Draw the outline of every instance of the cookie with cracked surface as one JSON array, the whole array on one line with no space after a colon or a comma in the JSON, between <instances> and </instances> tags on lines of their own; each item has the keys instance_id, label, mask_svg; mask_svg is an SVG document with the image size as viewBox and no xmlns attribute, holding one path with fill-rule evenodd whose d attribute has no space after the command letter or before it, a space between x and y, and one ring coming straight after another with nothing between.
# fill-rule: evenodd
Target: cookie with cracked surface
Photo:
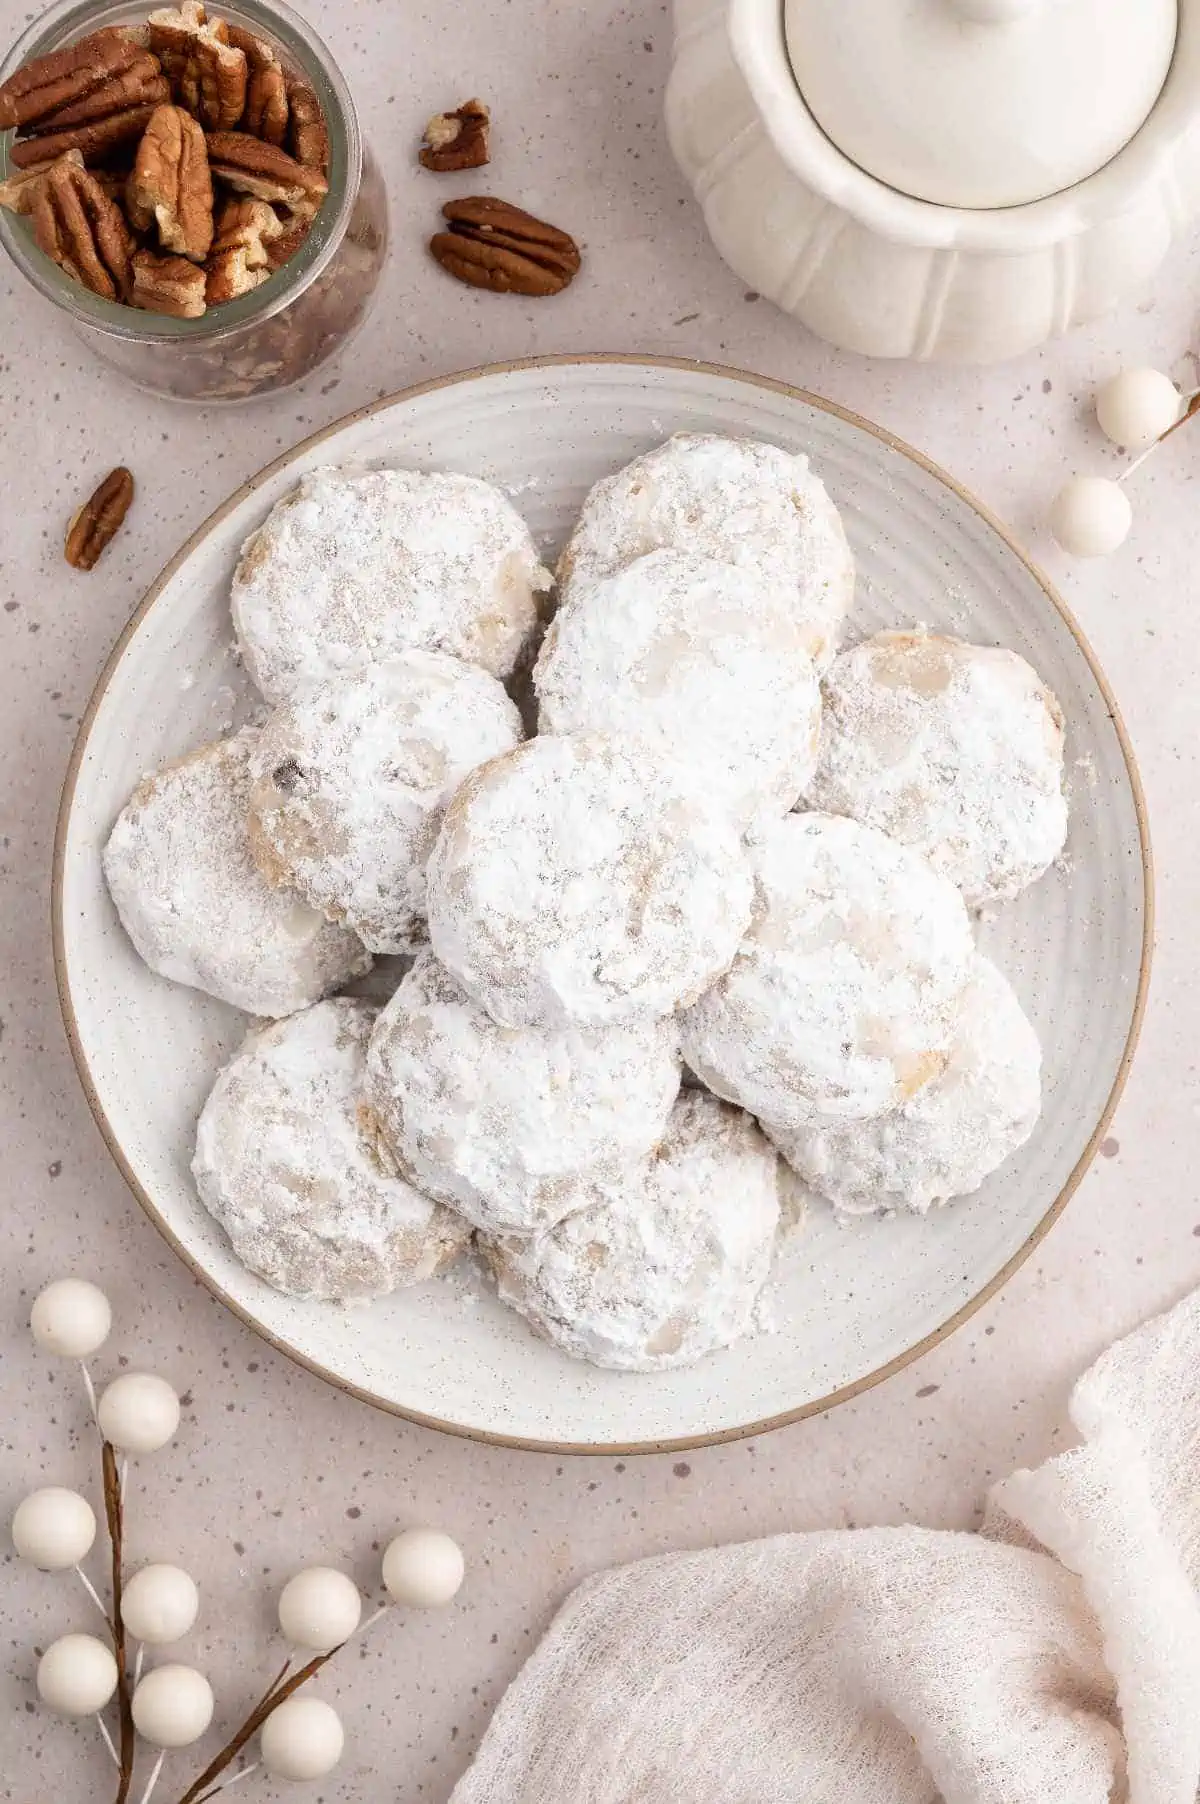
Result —
<instances>
[{"instance_id":1,"label":"cookie with cracked surface","mask_svg":"<svg viewBox=\"0 0 1200 1804\"><path fill-rule=\"evenodd\" d=\"M241 1263L279 1290L300 1297L334 1301L377 1297L435 1275L459 1255L470 1239L470 1227L455 1214L413 1188L392 1166L360 1108L366 1049L376 1011L363 1002L338 997L252 1033L218 1077L199 1118L193 1172L202 1201L224 1229Z\"/></svg>"}]
</instances>

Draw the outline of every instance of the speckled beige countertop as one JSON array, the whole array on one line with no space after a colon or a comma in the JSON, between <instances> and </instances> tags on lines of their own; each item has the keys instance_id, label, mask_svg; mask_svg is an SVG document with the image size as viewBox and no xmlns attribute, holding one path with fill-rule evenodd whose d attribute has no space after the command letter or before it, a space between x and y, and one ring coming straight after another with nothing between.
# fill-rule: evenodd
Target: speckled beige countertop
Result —
<instances>
[{"instance_id":1,"label":"speckled beige countertop","mask_svg":"<svg viewBox=\"0 0 1200 1804\"><path fill-rule=\"evenodd\" d=\"M322 1687L345 1713L349 1751L336 1777L304 1793L332 1804L440 1804L469 1758L494 1702L573 1581L602 1565L660 1551L802 1527L857 1523L970 1524L988 1479L1052 1450L1069 1381L1104 1343L1200 1280L1196 1049L1200 1033L1200 734L1196 733L1199 424L1175 437L1135 480L1136 534L1107 564L1067 565L1039 536L1037 516L1070 467L1102 472L1115 460L1088 417L1093 384L1123 362L1153 362L1192 386L1200 252L1175 254L1151 299L1064 345L990 373L887 366L833 354L750 294L719 261L667 152L659 112L670 47L667 6L572 0L463 0L455 7L347 0L319 10L390 186L394 246L379 305L352 353L282 399L239 411L189 411L143 399L94 368L12 270L0 266L0 747L0 1190L0 1517L35 1483L92 1481L81 1401L63 1369L35 1353L25 1328L30 1297L53 1275L86 1271L109 1289L120 1318L111 1353L163 1370L186 1396L183 1430L166 1454L141 1464L132 1501L132 1557L177 1558L199 1577L204 1613L183 1654L210 1672L227 1725L265 1678L272 1593L294 1565L324 1558L373 1577L373 1546L398 1523L442 1523L465 1545L469 1581L451 1614L383 1625ZM294 441L377 395L482 360L564 350L691 354L790 379L874 418L939 460L1023 534L1063 588L1113 681L1142 764L1159 864L1158 959L1140 1052L1110 1138L1059 1225L1002 1295L924 1361L836 1413L755 1441L675 1457L589 1461L494 1450L417 1430L346 1399L262 1345L191 1279L133 1203L94 1129L68 1057L56 1001L49 933L50 857L58 792L78 719L110 642L161 564L230 489ZM428 112L477 92L493 102L499 134L493 188L567 227L586 243L586 270L563 298L529 303L456 288L427 261L422 245L444 191L413 167L413 140ZM110 1792L95 1732L49 1718L34 1703L34 1648L88 1619L72 1581L33 1574L5 1552L0 1600L0 1798L31 1804L88 1804ZM64 520L102 473L121 460L136 472L140 498L119 542L92 576L73 574L60 559ZM9 41L26 20L26 0L0 0L0 38ZM237 1798L282 1796L254 1779Z\"/></svg>"}]
</instances>

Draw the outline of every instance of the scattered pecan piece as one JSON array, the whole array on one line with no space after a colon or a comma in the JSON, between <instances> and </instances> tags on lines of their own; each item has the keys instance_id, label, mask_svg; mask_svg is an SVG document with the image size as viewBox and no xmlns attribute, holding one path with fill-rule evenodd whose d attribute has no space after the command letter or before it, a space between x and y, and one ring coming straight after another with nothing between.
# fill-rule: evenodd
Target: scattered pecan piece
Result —
<instances>
[{"instance_id":1,"label":"scattered pecan piece","mask_svg":"<svg viewBox=\"0 0 1200 1804\"><path fill-rule=\"evenodd\" d=\"M455 172L485 166L489 161L490 112L486 104L476 98L465 102L455 111L434 116L427 124L419 159L423 167L436 173Z\"/></svg>"},{"instance_id":2,"label":"scattered pecan piece","mask_svg":"<svg viewBox=\"0 0 1200 1804\"><path fill-rule=\"evenodd\" d=\"M287 137L290 113L285 75L277 63L263 64L252 71L249 78L244 115L241 124L241 130L275 147L282 147Z\"/></svg>"},{"instance_id":3,"label":"scattered pecan piece","mask_svg":"<svg viewBox=\"0 0 1200 1804\"><path fill-rule=\"evenodd\" d=\"M83 160L79 151L71 151L55 161L38 164L19 172L0 185L0 206L19 215L29 216L32 212L38 183L61 163L83 169Z\"/></svg>"},{"instance_id":4,"label":"scattered pecan piece","mask_svg":"<svg viewBox=\"0 0 1200 1804\"><path fill-rule=\"evenodd\" d=\"M297 162L309 169L327 173L329 164L330 144L324 116L315 92L309 84L295 78L288 85L287 94L289 110L290 148Z\"/></svg>"},{"instance_id":5,"label":"scattered pecan piece","mask_svg":"<svg viewBox=\"0 0 1200 1804\"><path fill-rule=\"evenodd\" d=\"M570 283L580 266L580 251L569 235L514 206L490 197L478 196L447 203L442 209L451 229L434 235L429 248L444 269L460 281L501 293L542 296L559 293Z\"/></svg>"},{"instance_id":6,"label":"scattered pecan piece","mask_svg":"<svg viewBox=\"0 0 1200 1804\"><path fill-rule=\"evenodd\" d=\"M228 42L228 27L221 21L208 22L204 6L196 0L184 0L180 8L162 8L149 14L150 49L157 55L170 82L173 97L209 130L224 131L237 123L244 111L248 76L247 58L244 51Z\"/></svg>"},{"instance_id":7,"label":"scattered pecan piece","mask_svg":"<svg viewBox=\"0 0 1200 1804\"><path fill-rule=\"evenodd\" d=\"M32 209L34 236L39 247L75 281L108 300L124 299L129 291L131 242L126 222L118 206L108 198L89 172L65 158L38 183Z\"/></svg>"},{"instance_id":8,"label":"scattered pecan piece","mask_svg":"<svg viewBox=\"0 0 1200 1804\"><path fill-rule=\"evenodd\" d=\"M86 163L105 160L117 147L141 136L154 109L153 105L143 104L119 111L105 118L87 122L58 131L20 141L11 149L10 160L16 167L23 168L57 157L72 149L80 151Z\"/></svg>"},{"instance_id":9,"label":"scattered pecan piece","mask_svg":"<svg viewBox=\"0 0 1200 1804\"><path fill-rule=\"evenodd\" d=\"M17 70L0 88L0 129L28 129L48 115L77 102L136 63L142 54L138 45L116 29L103 29Z\"/></svg>"},{"instance_id":10,"label":"scattered pecan piece","mask_svg":"<svg viewBox=\"0 0 1200 1804\"><path fill-rule=\"evenodd\" d=\"M126 467L116 467L103 481L76 513L69 524L64 549L65 560L77 569L90 572L123 523L134 496L134 480Z\"/></svg>"},{"instance_id":11,"label":"scattered pecan piece","mask_svg":"<svg viewBox=\"0 0 1200 1804\"><path fill-rule=\"evenodd\" d=\"M237 191L261 199L294 207L321 200L328 191L327 179L318 169L302 165L281 149L241 132L208 133L207 140L209 159L213 174Z\"/></svg>"},{"instance_id":12,"label":"scattered pecan piece","mask_svg":"<svg viewBox=\"0 0 1200 1804\"><path fill-rule=\"evenodd\" d=\"M218 217L216 237L206 265L206 296L209 306L240 297L270 278L273 266L270 246L284 236L284 224L269 203L248 197L233 197L225 202Z\"/></svg>"},{"instance_id":13,"label":"scattered pecan piece","mask_svg":"<svg viewBox=\"0 0 1200 1804\"><path fill-rule=\"evenodd\" d=\"M145 249L135 252L132 261L132 304L144 310L185 319L202 317L206 309L206 281L204 268L178 255L159 256Z\"/></svg>"},{"instance_id":14,"label":"scattered pecan piece","mask_svg":"<svg viewBox=\"0 0 1200 1804\"><path fill-rule=\"evenodd\" d=\"M147 52L138 52L136 58L128 67L113 75L87 95L40 118L32 128L38 135L63 131L69 128L108 118L133 106L160 104L169 98L169 85L162 73L158 59Z\"/></svg>"},{"instance_id":15,"label":"scattered pecan piece","mask_svg":"<svg viewBox=\"0 0 1200 1804\"><path fill-rule=\"evenodd\" d=\"M204 132L193 116L178 106L166 105L156 109L139 144L136 161L126 189L127 215L135 230L145 232L156 226L162 247L200 263L207 257L214 237L213 191Z\"/></svg>"}]
</instances>

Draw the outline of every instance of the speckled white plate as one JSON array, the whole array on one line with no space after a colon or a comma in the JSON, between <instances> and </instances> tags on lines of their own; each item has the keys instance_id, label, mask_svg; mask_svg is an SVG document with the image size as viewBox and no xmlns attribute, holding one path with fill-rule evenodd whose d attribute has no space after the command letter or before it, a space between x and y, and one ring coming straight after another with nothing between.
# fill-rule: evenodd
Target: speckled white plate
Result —
<instances>
[{"instance_id":1,"label":"speckled white plate","mask_svg":"<svg viewBox=\"0 0 1200 1804\"><path fill-rule=\"evenodd\" d=\"M1148 973L1152 891L1145 814L1135 769L1112 695L1070 615L993 519L931 464L862 421L779 384L698 365L604 358L547 360L471 373L382 402L304 443L231 498L195 535L152 588L117 644L83 721L63 796L55 868L55 955L67 1029L87 1096L113 1155L151 1218L208 1285L268 1339L334 1383L396 1412L468 1435L560 1449L627 1451L691 1445L761 1430L828 1406L894 1371L954 1327L1006 1279L1056 1218L1086 1168L1115 1105L1136 1039ZM459 469L506 487L549 550L560 544L590 483L678 429L754 435L809 454L842 510L860 569L854 632L920 623L1025 653L1061 698L1067 722L1073 824L1063 865L981 928L982 943L1013 980L1044 1041L1046 1106L1034 1140L974 1197L934 1215L838 1227L820 1206L782 1253L773 1295L777 1329L680 1373L633 1377L590 1370L541 1343L489 1297L455 1279L352 1310L288 1300L243 1271L196 1197L188 1171L195 1118L217 1068L245 1031L235 1010L151 975L123 936L101 878L100 849L115 816L141 775L223 730L245 689L232 657L226 591L240 544L302 473L324 463L366 461Z\"/></svg>"}]
</instances>

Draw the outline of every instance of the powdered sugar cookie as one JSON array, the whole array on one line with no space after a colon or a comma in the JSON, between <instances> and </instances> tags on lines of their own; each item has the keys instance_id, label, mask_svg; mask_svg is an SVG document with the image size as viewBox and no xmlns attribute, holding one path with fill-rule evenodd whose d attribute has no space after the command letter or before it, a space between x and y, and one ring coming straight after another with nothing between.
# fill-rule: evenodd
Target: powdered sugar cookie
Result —
<instances>
[{"instance_id":1,"label":"powdered sugar cookie","mask_svg":"<svg viewBox=\"0 0 1200 1804\"><path fill-rule=\"evenodd\" d=\"M433 950L463 985L503 1027L596 1025L670 1013L699 994L731 962L749 918L753 885L735 826L699 790L689 787L683 770L639 742L597 733L569 737L541 736L471 775L449 806L427 872L429 933Z\"/></svg>"},{"instance_id":2,"label":"powdered sugar cookie","mask_svg":"<svg viewBox=\"0 0 1200 1804\"><path fill-rule=\"evenodd\" d=\"M422 1189L455 1207L480 1229L499 1235L543 1230L580 1202L581 1191L589 1184L613 1183L661 1141L680 1086L678 1035L673 1020L651 1019L601 1028L509 1029L498 1027L428 951L420 955L377 1022L368 1053L365 1096L401 1166Z\"/></svg>"},{"instance_id":3,"label":"powdered sugar cookie","mask_svg":"<svg viewBox=\"0 0 1200 1804\"><path fill-rule=\"evenodd\" d=\"M160 975L207 992L255 1015L282 1016L313 1003L371 967L372 959L354 933L330 924L299 897L268 885L252 857L247 827L251 757L258 732L245 728L231 738L207 745L143 782L118 817L103 853L104 874L124 928L144 961Z\"/></svg>"},{"instance_id":4,"label":"powdered sugar cookie","mask_svg":"<svg viewBox=\"0 0 1200 1804\"><path fill-rule=\"evenodd\" d=\"M202 1200L227 1233L241 1262L276 1288L297 1296L333 1300L379 1296L434 1275L459 1254L471 1236L467 1223L414 1189L385 1161L359 1106L366 1050L375 1011L364 1003L339 997L253 1033L217 1079L199 1120L193 1171Z\"/></svg>"},{"instance_id":5,"label":"powdered sugar cookie","mask_svg":"<svg viewBox=\"0 0 1200 1804\"><path fill-rule=\"evenodd\" d=\"M569 1216L548 1232L521 1242L491 1242L485 1250L496 1274L501 1299L524 1314L536 1331L573 1356L601 1366L634 1372L686 1366L752 1331L758 1299L769 1272L779 1221L778 1160L752 1118L699 1090L681 1094L659 1152L608 1199Z\"/></svg>"},{"instance_id":6,"label":"powdered sugar cookie","mask_svg":"<svg viewBox=\"0 0 1200 1804\"><path fill-rule=\"evenodd\" d=\"M254 749L249 838L260 868L270 882L291 886L330 918L350 925L373 953L401 953L412 949L414 930L424 911L425 867L447 802L470 770L518 745L522 737L520 716L499 682L480 668L438 652L415 651L303 688L271 714Z\"/></svg>"},{"instance_id":7,"label":"powdered sugar cookie","mask_svg":"<svg viewBox=\"0 0 1200 1804\"><path fill-rule=\"evenodd\" d=\"M538 595L552 585L525 524L505 497L489 484L467 476L399 470L359 471L318 469L273 508L263 525L246 543L232 583L231 602L237 635L249 674L268 701L277 704L307 680L315 680L407 650L437 649L478 664L499 678L509 675L536 623Z\"/></svg>"},{"instance_id":8,"label":"powdered sugar cookie","mask_svg":"<svg viewBox=\"0 0 1200 1804\"><path fill-rule=\"evenodd\" d=\"M761 584L764 606L773 595L804 632L806 647L820 670L833 656L853 594L854 566L839 514L805 456L790 454L771 444L707 434L679 434L593 487L558 567L564 600L572 599L577 583L594 581L659 548L686 550L743 568Z\"/></svg>"},{"instance_id":9,"label":"powdered sugar cookie","mask_svg":"<svg viewBox=\"0 0 1200 1804\"><path fill-rule=\"evenodd\" d=\"M904 1208L923 1213L931 1206L972 1192L1031 1136L1041 1110L1041 1052L1038 1039L1006 979L988 959L978 955L963 999L945 1070L893 1112L864 1122L824 1121L793 1130L764 1127L795 1171L844 1215L857 1215Z\"/></svg>"},{"instance_id":10,"label":"powdered sugar cookie","mask_svg":"<svg viewBox=\"0 0 1200 1804\"><path fill-rule=\"evenodd\" d=\"M781 1127L796 1128L820 1116L864 1118L894 1107L938 1074L945 1064L958 1007L970 972L974 945L966 909L957 890L912 851L853 821L816 813L794 814L764 830L756 848L756 919L731 968L681 1019L684 1060L711 1089Z\"/></svg>"},{"instance_id":11,"label":"powdered sugar cookie","mask_svg":"<svg viewBox=\"0 0 1200 1804\"><path fill-rule=\"evenodd\" d=\"M1037 879L1063 849L1069 814L1063 788L1063 718L1059 704L1026 661L1013 652L915 631L880 633L839 656L826 678L826 708L817 775L809 793L809 805L864 821L917 850L960 887L970 907L1011 898Z\"/></svg>"},{"instance_id":12,"label":"powdered sugar cookie","mask_svg":"<svg viewBox=\"0 0 1200 1804\"><path fill-rule=\"evenodd\" d=\"M814 773L821 714L820 684L799 623L774 595L766 602L754 571L678 550L659 550L593 582L578 578L550 626L534 672L541 730L556 734L592 729L639 734L686 764L705 788L743 824L788 812Z\"/></svg>"}]
</instances>

